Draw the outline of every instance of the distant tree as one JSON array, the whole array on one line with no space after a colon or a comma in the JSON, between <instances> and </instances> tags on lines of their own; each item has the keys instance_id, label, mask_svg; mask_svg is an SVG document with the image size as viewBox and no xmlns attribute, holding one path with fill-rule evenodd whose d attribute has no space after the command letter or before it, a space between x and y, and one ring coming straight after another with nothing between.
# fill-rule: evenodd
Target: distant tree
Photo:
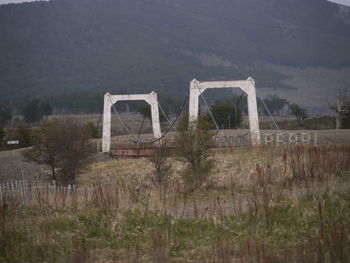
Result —
<instances>
[{"instance_id":1,"label":"distant tree","mask_svg":"<svg viewBox=\"0 0 350 263\"><path fill-rule=\"evenodd\" d=\"M242 120L242 109L232 104L224 103L219 103L211 105L211 111L215 120L220 128L226 129L235 128L236 128L241 124ZM207 114L206 118L209 120L212 119Z\"/></svg>"},{"instance_id":2,"label":"distant tree","mask_svg":"<svg viewBox=\"0 0 350 263\"><path fill-rule=\"evenodd\" d=\"M279 98L279 97L275 95L271 95L264 99L264 102L271 113L271 114L275 114L280 112L287 104L288 106L288 101L285 99ZM267 114L265 107L264 110L265 114Z\"/></svg>"},{"instance_id":3,"label":"distant tree","mask_svg":"<svg viewBox=\"0 0 350 263\"><path fill-rule=\"evenodd\" d=\"M22 108L22 113L24 117L24 120L29 123L37 122L41 120L43 116L43 114L40 108L40 101L36 99L35 99L24 105L23 110Z\"/></svg>"},{"instance_id":4,"label":"distant tree","mask_svg":"<svg viewBox=\"0 0 350 263\"><path fill-rule=\"evenodd\" d=\"M46 117L53 114L53 108L50 104L46 102L42 102L41 104L40 102L40 110L44 117L45 115Z\"/></svg>"},{"instance_id":5,"label":"distant tree","mask_svg":"<svg viewBox=\"0 0 350 263\"><path fill-rule=\"evenodd\" d=\"M45 116L51 115L53 113L53 109L51 105L49 103L43 102L37 99L35 99L24 105L22 109L22 113L26 122L31 123L37 122L39 121Z\"/></svg>"},{"instance_id":6,"label":"distant tree","mask_svg":"<svg viewBox=\"0 0 350 263\"><path fill-rule=\"evenodd\" d=\"M54 107L59 109L64 112L77 113L100 113L102 108L101 102L103 101L103 93L99 92L80 92L76 93L71 93L68 95L55 96L50 98L50 102Z\"/></svg>"},{"instance_id":7,"label":"distant tree","mask_svg":"<svg viewBox=\"0 0 350 263\"><path fill-rule=\"evenodd\" d=\"M19 147L22 148L31 146L33 142L33 134L31 129L23 122L20 122L16 124L15 130L12 138L11 139L20 141L19 142Z\"/></svg>"},{"instance_id":8,"label":"distant tree","mask_svg":"<svg viewBox=\"0 0 350 263\"><path fill-rule=\"evenodd\" d=\"M158 95L159 103L164 106L167 113L169 115L176 113L181 106L182 104L183 99L181 97L181 99L177 97L173 97L159 93Z\"/></svg>"},{"instance_id":9,"label":"distant tree","mask_svg":"<svg viewBox=\"0 0 350 263\"><path fill-rule=\"evenodd\" d=\"M350 128L350 98L346 96L347 90L342 91L338 96L337 103L329 107L337 113L336 122L336 129L345 129Z\"/></svg>"},{"instance_id":10,"label":"distant tree","mask_svg":"<svg viewBox=\"0 0 350 263\"><path fill-rule=\"evenodd\" d=\"M185 168L182 174L182 178L184 182L187 191L192 191L199 187L201 187L208 177L214 165L213 161L211 158L212 148L215 144L213 137L213 132L209 130L213 125L207 121L206 118L200 117L198 121L188 124L188 114L184 114L180 119L177 127L178 131L175 139L175 143L179 160L185 164Z\"/></svg>"},{"instance_id":11,"label":"distant tree","mask_svg":"<svg viewBox=\"0 0 350 263\"><path fill-rule=\"evenodd\" d=\"M143 105L138 108L138 112L145 118L149 119L150 121L152 120L151 113L151 109L150 105L146 104Z\"/></svg>"},{"instance_id":12,"label":"distant tree","mask_svg":"<svg viewBox=\"0 0 350 263\"><path fill-rule=\"evenodd\" d=\"M10 109L5 106L0 106L0 125L4 125L12 119L12 113Z\"/></svg>"},{"instance_id":13,"label":"distant tree","mask_svg":"<svg viewBox=\"0 0 350 263\"><path fill-rule=\"evenodd\" d=\"M3 142L3 140L6 135L5 129L4 129L2 125L0 125L0 148Z\"/></svg>"},{"instance_id":14,"label":"distant tree","mask_svg":"<svg viewBox=\"0 0 350 263\"><path fill-rule=\"evenodd\" d=\"M27 161L31 161L49 166L51 169L52 175L51 179L56 181L60 184L65 185L74 184L76 181L78 173L86 166L93 151L90 141L91 136L87 126L79 123L71 119L53 119L49 120L43 121L41 125L34 136L34 143L32 148L24 152L23 155Z\"/></svg>"},{"instance_id":15,"label":"distant tree","mask_svg":"<svg viewBox=\"0 0 350 263\"><path fill-rule=\"evenodd\" d=\"M145 104L145 105L140 106L137 111L145 118L150 119L148 120L152 121L151 106L149 104ZM166 121L166 117L161 113L158 115L160 116L159 118L161 123L165 122ZM167 118L168 116L168 114L166 113L164 114L167 114Z\"/></svg>"},{"instance_id":16,"label":"distant tree","mask_svg":"<svg viewBox=\"0 0 350 263\"><path fill-rule=\"evenodd\" d=\"M298 122L299 126L303 126L303 122L308 116L306 109L305 109L301 107L297 104L294 103L289 105L290 113L296 117Z\"/></svg>"}]
</instances>

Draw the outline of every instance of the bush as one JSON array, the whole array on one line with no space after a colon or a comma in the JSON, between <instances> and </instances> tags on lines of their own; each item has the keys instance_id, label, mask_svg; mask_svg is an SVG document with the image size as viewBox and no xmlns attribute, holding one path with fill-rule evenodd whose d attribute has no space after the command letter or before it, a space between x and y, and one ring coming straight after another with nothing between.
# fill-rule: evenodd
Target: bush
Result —
<instances>
[{"instance_id":1,"label":"bush","mask_svg":"<svg viewBox=\"0 0 350 263\"><path fill-rule=\"evenodd\" d=\"M93 138L101 138L101 134L96 126L93 122L87 122L87 124L86 125L90 135Z\"/></svg>"},{"instance_id":2,"label":"bush","mask_svg":"<svg viewBox=\"0 0 350 263\"><path fill-rule=\"evenodd\" d=\"M188 125L188 116L186 113L180 120L178 126L178 133L175 139L177 150L177 155L180 161L184 163L186 166L182 176L187 191L192 191L202 186L207 179L213 166L213 160L210 158L212 149L214 145L213 134L209 129L212 125L202 117L199 117L199 120Z\"/></svg>"},{"instance_id":3,"label":"bush","mask_svg":"<svg viewBox=\"0 0 350 263\"><path fill-rule=\"evenodd\" d=\"M168 154L167 149L165 145L161 143L161 144L156 147L154 152L150 160L152 164L154 169L153 172L154 175L152 179L153 183L158 186L163 185L167 178L169 174L171 167L167 160L168 158Z\"/></svg>"},{"instance_id":4,"label":"bush","mask_svg":"<svg viewBox=\"0 0 350 263\"><path fill-rule=\"evenodd\" d=\"M16 126L13 137L14 140L18 140L19 142L19 147L22 148L28 147L32 145L33 141L33 135L31 130L25 123L21 122L19 122Z\"/></svg>"},{"instance_id":5,"label":"bush","mask_svg":"<svg viewBox=\"0 0 350 263\"><path fill-rule=\"evenodd\" d=\"M32 148L24 152L23 155L27 161L32 161L40 164L44 164L50 167L52 172L52 180L56 181L60 184L64 185L75 184L78 174L88 162L90 156L93 152L93 149L90 143L90 133L86 125L82 125L71 119L51 119L53 120L44 121L34 136L34 143Z\"/></svg>"}]
</instances>

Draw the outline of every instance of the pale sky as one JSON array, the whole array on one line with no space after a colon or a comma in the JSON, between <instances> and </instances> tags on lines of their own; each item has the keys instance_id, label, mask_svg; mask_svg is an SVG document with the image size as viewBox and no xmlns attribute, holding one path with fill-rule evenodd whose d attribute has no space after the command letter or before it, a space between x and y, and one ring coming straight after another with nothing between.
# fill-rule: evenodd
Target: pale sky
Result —
<instances>
[{"instance_id":1,"label":"pale sky","mask_svg":"<svg viewBox=\"0 0 350 263\"><path fill-rule=\"evenodd\" d=\"M341 4L350 6L350 0L331 0L329 1L335 2Z\"/></svg>"},{"instance_id":2,"label":"pale sky","mask_svg":"<svg viewBox=\"0 0 350 263\"><path fill-rule=\"evenodd\" d=\"M0 6L1 4L14 3L20 3L25 1L23 0L0 0ZM330 1L350 6L350 0L330 0ZM29 2L34 1L36 0L26 0L26 2Z\"/></svg>"},{"instance_id":3,"label":"pale sky","mask_svg":"<svg viewBox=\"0 0 350 263\"><path fill-rule=\"evenodd\" d=\"M28 2L32 2L37 0L0 0L0 5L2 4L13 3L17 3Z\"/></svg>"}]
</instances>

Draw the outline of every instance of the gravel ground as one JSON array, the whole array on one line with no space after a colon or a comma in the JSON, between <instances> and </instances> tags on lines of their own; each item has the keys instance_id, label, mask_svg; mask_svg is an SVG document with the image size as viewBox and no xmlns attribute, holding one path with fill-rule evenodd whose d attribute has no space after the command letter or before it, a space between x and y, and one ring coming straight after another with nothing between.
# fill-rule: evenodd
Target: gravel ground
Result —
<instances>
[{"instance_id":1,"label":"gravel ground","mask_svg":"<svg viewBox=\"0 0 350 263\"><path fill-rule=\"evenodd\" d=\"M47 169L45 167L32 163L25 162L22 158L21 153L24 149L17 149L19 150L3 151L0 152L0 183L10 182L18 180L24 180L24 179L29 181L36 177L47 173Z\"/></svg>"},{"instance_id":2,"label":"gravel ground","mask_svg":"<svg viewBox=\"0 0 350 263\"><path fill-rule=\"evenodd\" d=\"M33 163L29 163L24 161L20 153L25 149L16 149L18 150L4 151L0 151L0 183L12 182L18 180L24 180L31 181L31 180L47 178L50 173L50 171L47 167ZM102 162L107 160L111 160L109 156L102 153L97 153L92 156L92 162Z\"/></svg>"}]
</instances>

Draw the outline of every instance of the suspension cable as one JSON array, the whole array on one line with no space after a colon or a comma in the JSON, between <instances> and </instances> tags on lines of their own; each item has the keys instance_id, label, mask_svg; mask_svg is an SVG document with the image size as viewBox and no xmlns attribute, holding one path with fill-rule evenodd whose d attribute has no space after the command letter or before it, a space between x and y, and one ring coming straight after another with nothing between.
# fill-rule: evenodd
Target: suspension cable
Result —
<instances>
[{"instance_id":1,"label":"suspension cable","mask_svg":"<svg viewBox=\"0 0 350 263\"><path fill-rule=\"evenodd\" d=\"M152 144L162 139L166 135L167 135L174 126L177 121L181 115L187 103L188 99L189 96L187 95L175 119L171 124L169 128L158 138L150 142L147 142L140 139L139 137L135 138L135 137L124 123L118 112L115 107L112 100L109 94L109 98L112 104L114 110L116 114L124 129L128 132L131 137L131 139L129 139L135 143L148 144Z\"/></svg>"},{"instance_id":2,"label":"suspension cable","mask_svg":"<svg viewBox=\"0 0 350 263\"><path fill-rule=\"evenodd\" d=\"M161 106L161 105L158 101L158 106L161 112L166 119L169 124L171 125L171 121L170 120Z\"/></svg>"},{"instance_id":3,"label":"suspension cable","mask_svg":"<svg viewBox=\"0 0 350 263\"><path fill-rule=\"evenodd\" d=\"M143 128L146 117L146 115L144 115L144 118L143 118L141 126L139 131L137 139L138 138L139 139Z\"/></svg>"},{"instance_id":4,"label":"suspension cable","mask_svg":"<svg viewBox=\"0 0 350 263\"><path fill-rule=\"evenodd\" d=\"M243 90L242 93L240 97L236 103L236 106L238 106L241 100L245 94L245 93Z\"/></svg>"},{"instance_id":5,"label":"suspension cable","mask_svg":"<svg viewBox=\"0 0 350 263\"><path fill-rule=\"evenodd\" d=\"M264 107L268 113L269 117L270 117L279 133L280 134L282 134L280 129L274 119L270 111L264 101L258 94L258 90L256 88L256 97L258 97L261 101ZM250 80L253 84L253 80L251 79Z\"/></svg>"},{"instance_id":6,"label":"suspension cable","mask_svg":"<svg viewBox=\"0 0 350 263\"><path fill-rule=\"evenodd\" d=\"M96 126L97 131L98 130L101 122L102 116L104 112L104 110L102 109L99 116L98 122Z\"/></svg>"},{"instance_id":7,"label":"suspension cable","mask_svg":"<svg viewBox=\"0 0 350 263\"><path fill-rule=\"evenodd\" d=\"M111 96L112 95L108 94L109 99L112 105L114 111L119 120L122 125L123 129L128 133L130 134L128 135L132 135L132 134L129 129L125 124L123 120L117 110L111 98Z\"/></svg>"},{"instance_id":8,"label":"suspension cable","mask_svg":"<svg viewBox=\"0 0 350 263\"><path fill-rule=\"evenodd\" d=\"M189 96L190 95L187 95L181 107L179 112L178 112L176 117L174 121L172 123L170 127L158 138L150 142L140 142L143 144L152 144L157 142L164 138L170 131L174 126L177 121L181 115L184 109L187 104L187 103Z\"/></svg>"},{"instance_id":9,"label":"suspension cable","mask_svg":"<svg viewBox=\"0 0 350 263\"><path fill-rule=\"evenodd\" d=\"M270 111L262 98L259 96L260 99L264 107L268 113L269 117L270 117L274 124L274 125L278 131L280 135L281 134L282 134L280 129L274 119Z\"/></svg>"},{"instance_id":10,"label":"suspension cable","mask_svg":"<svg viewBox=\"0 0 350 263\"><path fill-rule=\"evenodd\" d=\"M219 129L219 128L215 119L212 113L210 108L209 108L208 104L205 99L201 91L198 86L197 82L195 82L195 84L200 93L200 95L203 101L204 102L206 107L213 122L215 126L216 130L216 134L218 133Z\"/></svg>"}]
</instances>

